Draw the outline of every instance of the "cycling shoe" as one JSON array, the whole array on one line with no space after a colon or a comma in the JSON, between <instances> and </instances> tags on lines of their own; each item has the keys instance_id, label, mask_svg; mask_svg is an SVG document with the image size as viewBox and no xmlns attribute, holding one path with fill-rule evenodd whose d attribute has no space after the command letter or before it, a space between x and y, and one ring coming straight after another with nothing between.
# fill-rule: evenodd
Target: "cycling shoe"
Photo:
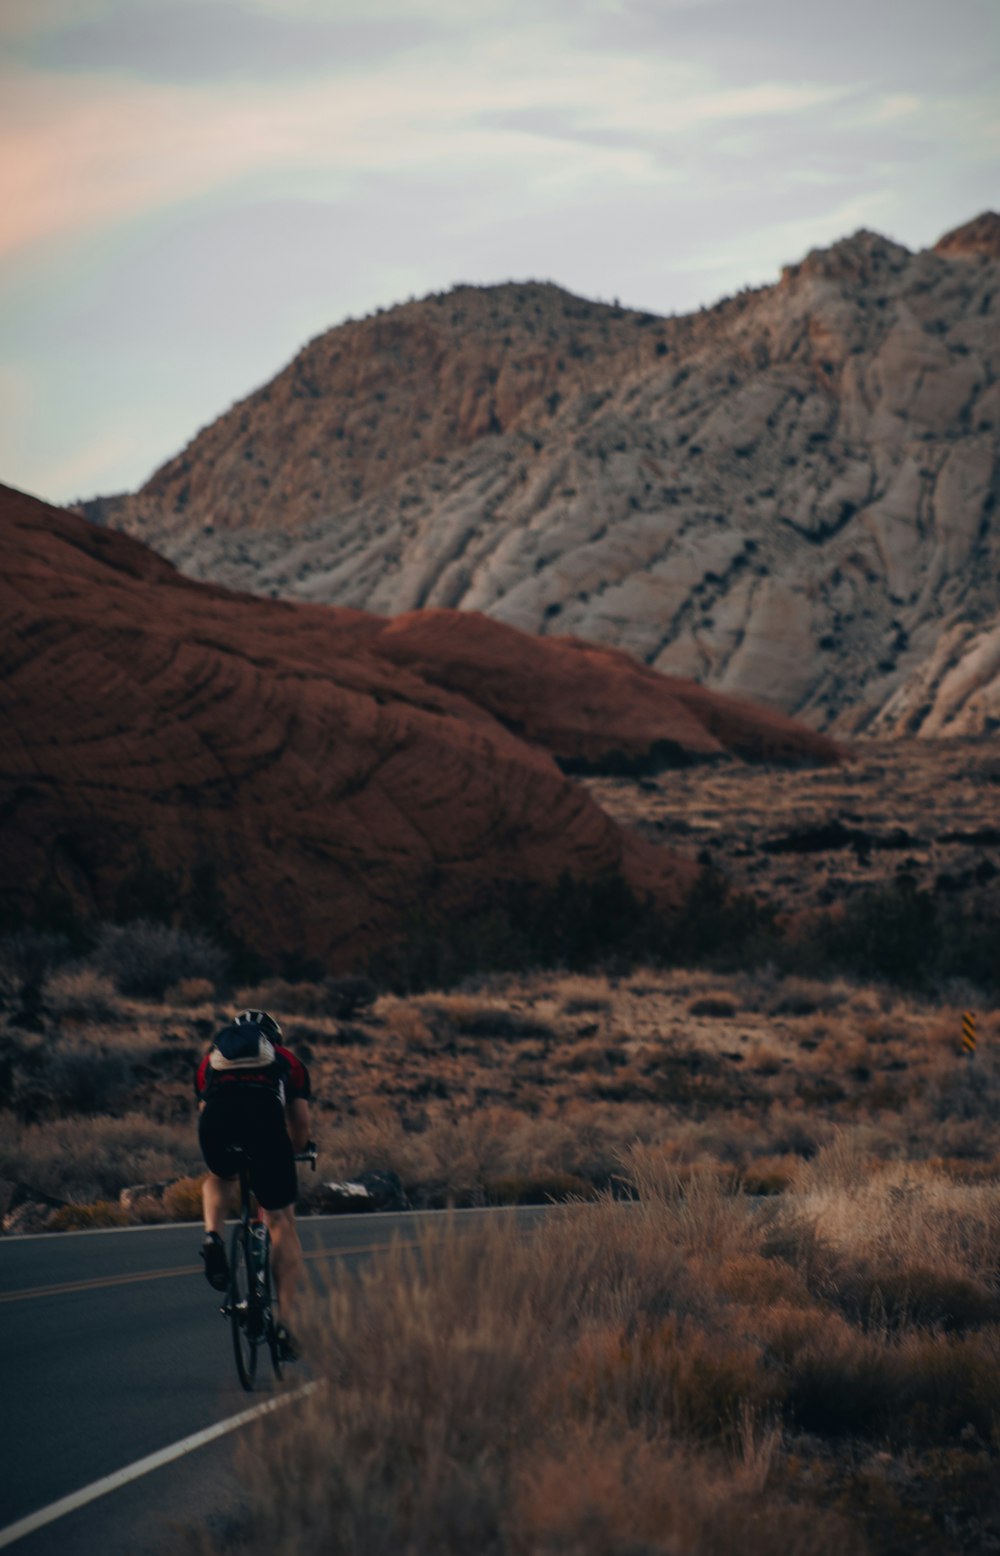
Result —
<instances>
[{"instance_id":1,"label":"cycling shoe","mask_svg":"<svg viewBox=\"0 0 1000 1556\"><path fill-rule=\"evenodd\" d=\"M286 1325L280 1323L276 1325L275 1335L278 1351L279 1360L283 1362L293 1362L301 1359L302 1352L301 1345Z\"/></svg>"},{"instance_id":2,"label":"cycling shoe","mask_svg":"<svg viewBox=\"0 0 1000 1556\"><path fill-rule=\"evenodd\" d=\"M200 1251L200 1256L204 1262L206 1279L215 1291L225 1291L229 1282L229 1265L223 1241L217 1232L206 1235Z\"/></svg>"}]
</instances>

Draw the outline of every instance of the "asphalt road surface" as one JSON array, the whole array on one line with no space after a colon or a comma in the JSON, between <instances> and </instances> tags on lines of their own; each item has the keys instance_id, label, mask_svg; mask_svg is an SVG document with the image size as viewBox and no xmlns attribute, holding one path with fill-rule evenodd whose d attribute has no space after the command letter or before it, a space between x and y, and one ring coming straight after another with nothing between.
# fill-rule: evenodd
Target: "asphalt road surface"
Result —
<instances>
[{"instance_id":1,"label":"asphalt road surface","mask_svg":"<svg viewBox=\"0 0 1000 1556\"><path fill-rule=\"evenodd\" d=\"M0 1245L0 1547L21 1556L145 1556L170 1547L172 1528L195 1521L223 1520L239 1507L239 1487L230 1471L240 1428L187 1448L169 1462L102 1494L29 1532L18 1535L16 1525L94 1483L303 1385L309 1374L302 1368L287 1368L287 1383L274 1390L266 1349L258 1361L258 1390L249 1395L237 1382L228 1327L197 1260L201 1228L187 1225L9 1239ZM394 1238L412 1242L430 1213L304 1218L299 1224L310 1270L351 1268L385 1250ZM496 1211L456 1212L463 1230ZM545 1212L520 1212L527 1221Z\"/></svg>"}]
</instances>

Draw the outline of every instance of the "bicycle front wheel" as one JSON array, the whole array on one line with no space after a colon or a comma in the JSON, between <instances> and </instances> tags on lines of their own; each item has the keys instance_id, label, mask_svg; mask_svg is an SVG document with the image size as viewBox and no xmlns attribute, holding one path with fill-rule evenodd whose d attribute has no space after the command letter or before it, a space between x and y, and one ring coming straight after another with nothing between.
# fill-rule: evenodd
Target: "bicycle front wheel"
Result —
<instances>
[{"instance_id":1,"label":"bicycle front wheel","mask_svg":"<svg viewBox=\"0 0 1000 1556\"><path fill-rule=\"evenodd\" d=\"M249 1392L254 1387L261 1320L258 1305L250 1236L246 1227L242 1223L233 1230L230 1263L229 1310L236 1367L241 1384Z\"/></svg>"},{"instance_id":2,"label":"bicycle front wheel","mask_svg":"<svg viewBox=\"0 0 1000 1556\"><path fill-rule=\"evenodd\" d=\"M273 1298L270 1253L270 1239L266 1238L264 1245L263 1266L261 1285L267 1318L267 1339L273 1370L277 1381L282 1379L282 1360L273 1309Z\"/></svg>"}]
</instances>

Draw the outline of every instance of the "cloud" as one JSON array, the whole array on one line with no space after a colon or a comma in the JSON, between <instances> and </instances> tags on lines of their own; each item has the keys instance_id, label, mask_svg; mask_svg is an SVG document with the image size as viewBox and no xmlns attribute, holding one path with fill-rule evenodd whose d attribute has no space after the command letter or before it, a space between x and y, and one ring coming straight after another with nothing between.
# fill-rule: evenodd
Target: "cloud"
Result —
<instances>
[{"instance_id":1,"label":"cloud","mask_svg":"<svg viewBox=\"0 0 1000 1556\"><path fill-rule=\"evenodd\" d=\"M130 484L181 443L191 427L274 371L305 338L346 315L451 284L536 276L657 310L684 309L777 274L780 264L863 223L918 247L994 200L999 134L995 1L843 0L833 9L780 0L530 0L152 0L0 0L0 300L6 357L30 368L38 397L3 428L9 470L61 471L62 495L86 485Z\"/></svg>"},{"instance_id":2,"label":"cloud","mask_svg":"<svg viewBox=\"0 0 1000 1556\"><path fill-rule=\"evenodd\" d=\"M0 175L0 255L127 220L182 200L249 181L261 192L286 177L326 198L376 171L515 167L527 193L574 187L587 178L612 176L640 185L662 178L668 142L743 121L803 114L836 100L836 89L776 81L732 89L721 87L703 71L627 58L603 61L582 53L559 55L560 36L537 24L532 49L508 33L440 44L414 60L402 53L336 79L304 79L291 94L279 83L138 82L115 74L67 76L51 71L28 78L9 69L2 83L6 154ZM140 15L161 15L147 5Z\"/></svg>"},{"instance_id":3,"label":"cloud","mask_svg":"<svg viewBox=\"0 0 1000 1556\"><path fill-rule=\"evenodd\" d=\"M18 53L23 61L40 70L76 73L120 73L144 80L172 82L259 80L338 75L376 60L382 61L438 36L440 28L428 14L396 14L390 28L376 14L350 14L349 8L314 12L262 7L233 0L198 0L195 23L190 0L129 0L128 4L81 17L21 39Z\"/></svg>"},{"instance_id":4,"label":"cloud","mask_svg":"<svg viewBox=\"0 0 1000 1556\"><path fill-rule=\"evenodd\" d=\"M919 112L924 104L920 97L907 93L896 93L884 97L873 106L869 116L872 123L886 123L912 116Z\"/></svg>"}]
</instances>

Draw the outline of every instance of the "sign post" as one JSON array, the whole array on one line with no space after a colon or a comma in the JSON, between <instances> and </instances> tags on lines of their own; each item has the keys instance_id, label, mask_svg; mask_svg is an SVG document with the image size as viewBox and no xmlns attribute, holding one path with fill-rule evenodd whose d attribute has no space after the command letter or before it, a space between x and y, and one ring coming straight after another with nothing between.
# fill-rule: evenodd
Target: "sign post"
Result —
<instances>
[{"instance_id":1,"label":"sign post","mask_svg":"<svg viewBox=\"0 0 1000 1556\"><path fill-rule=\"evenodd\" d=\"M976 1033L976 1017L975 1012L967 1011L963 1014L962 1025L962 1048L965 1055L970 1059L975 1056L977 1042Z\"/></svg>"}]
</instances>

